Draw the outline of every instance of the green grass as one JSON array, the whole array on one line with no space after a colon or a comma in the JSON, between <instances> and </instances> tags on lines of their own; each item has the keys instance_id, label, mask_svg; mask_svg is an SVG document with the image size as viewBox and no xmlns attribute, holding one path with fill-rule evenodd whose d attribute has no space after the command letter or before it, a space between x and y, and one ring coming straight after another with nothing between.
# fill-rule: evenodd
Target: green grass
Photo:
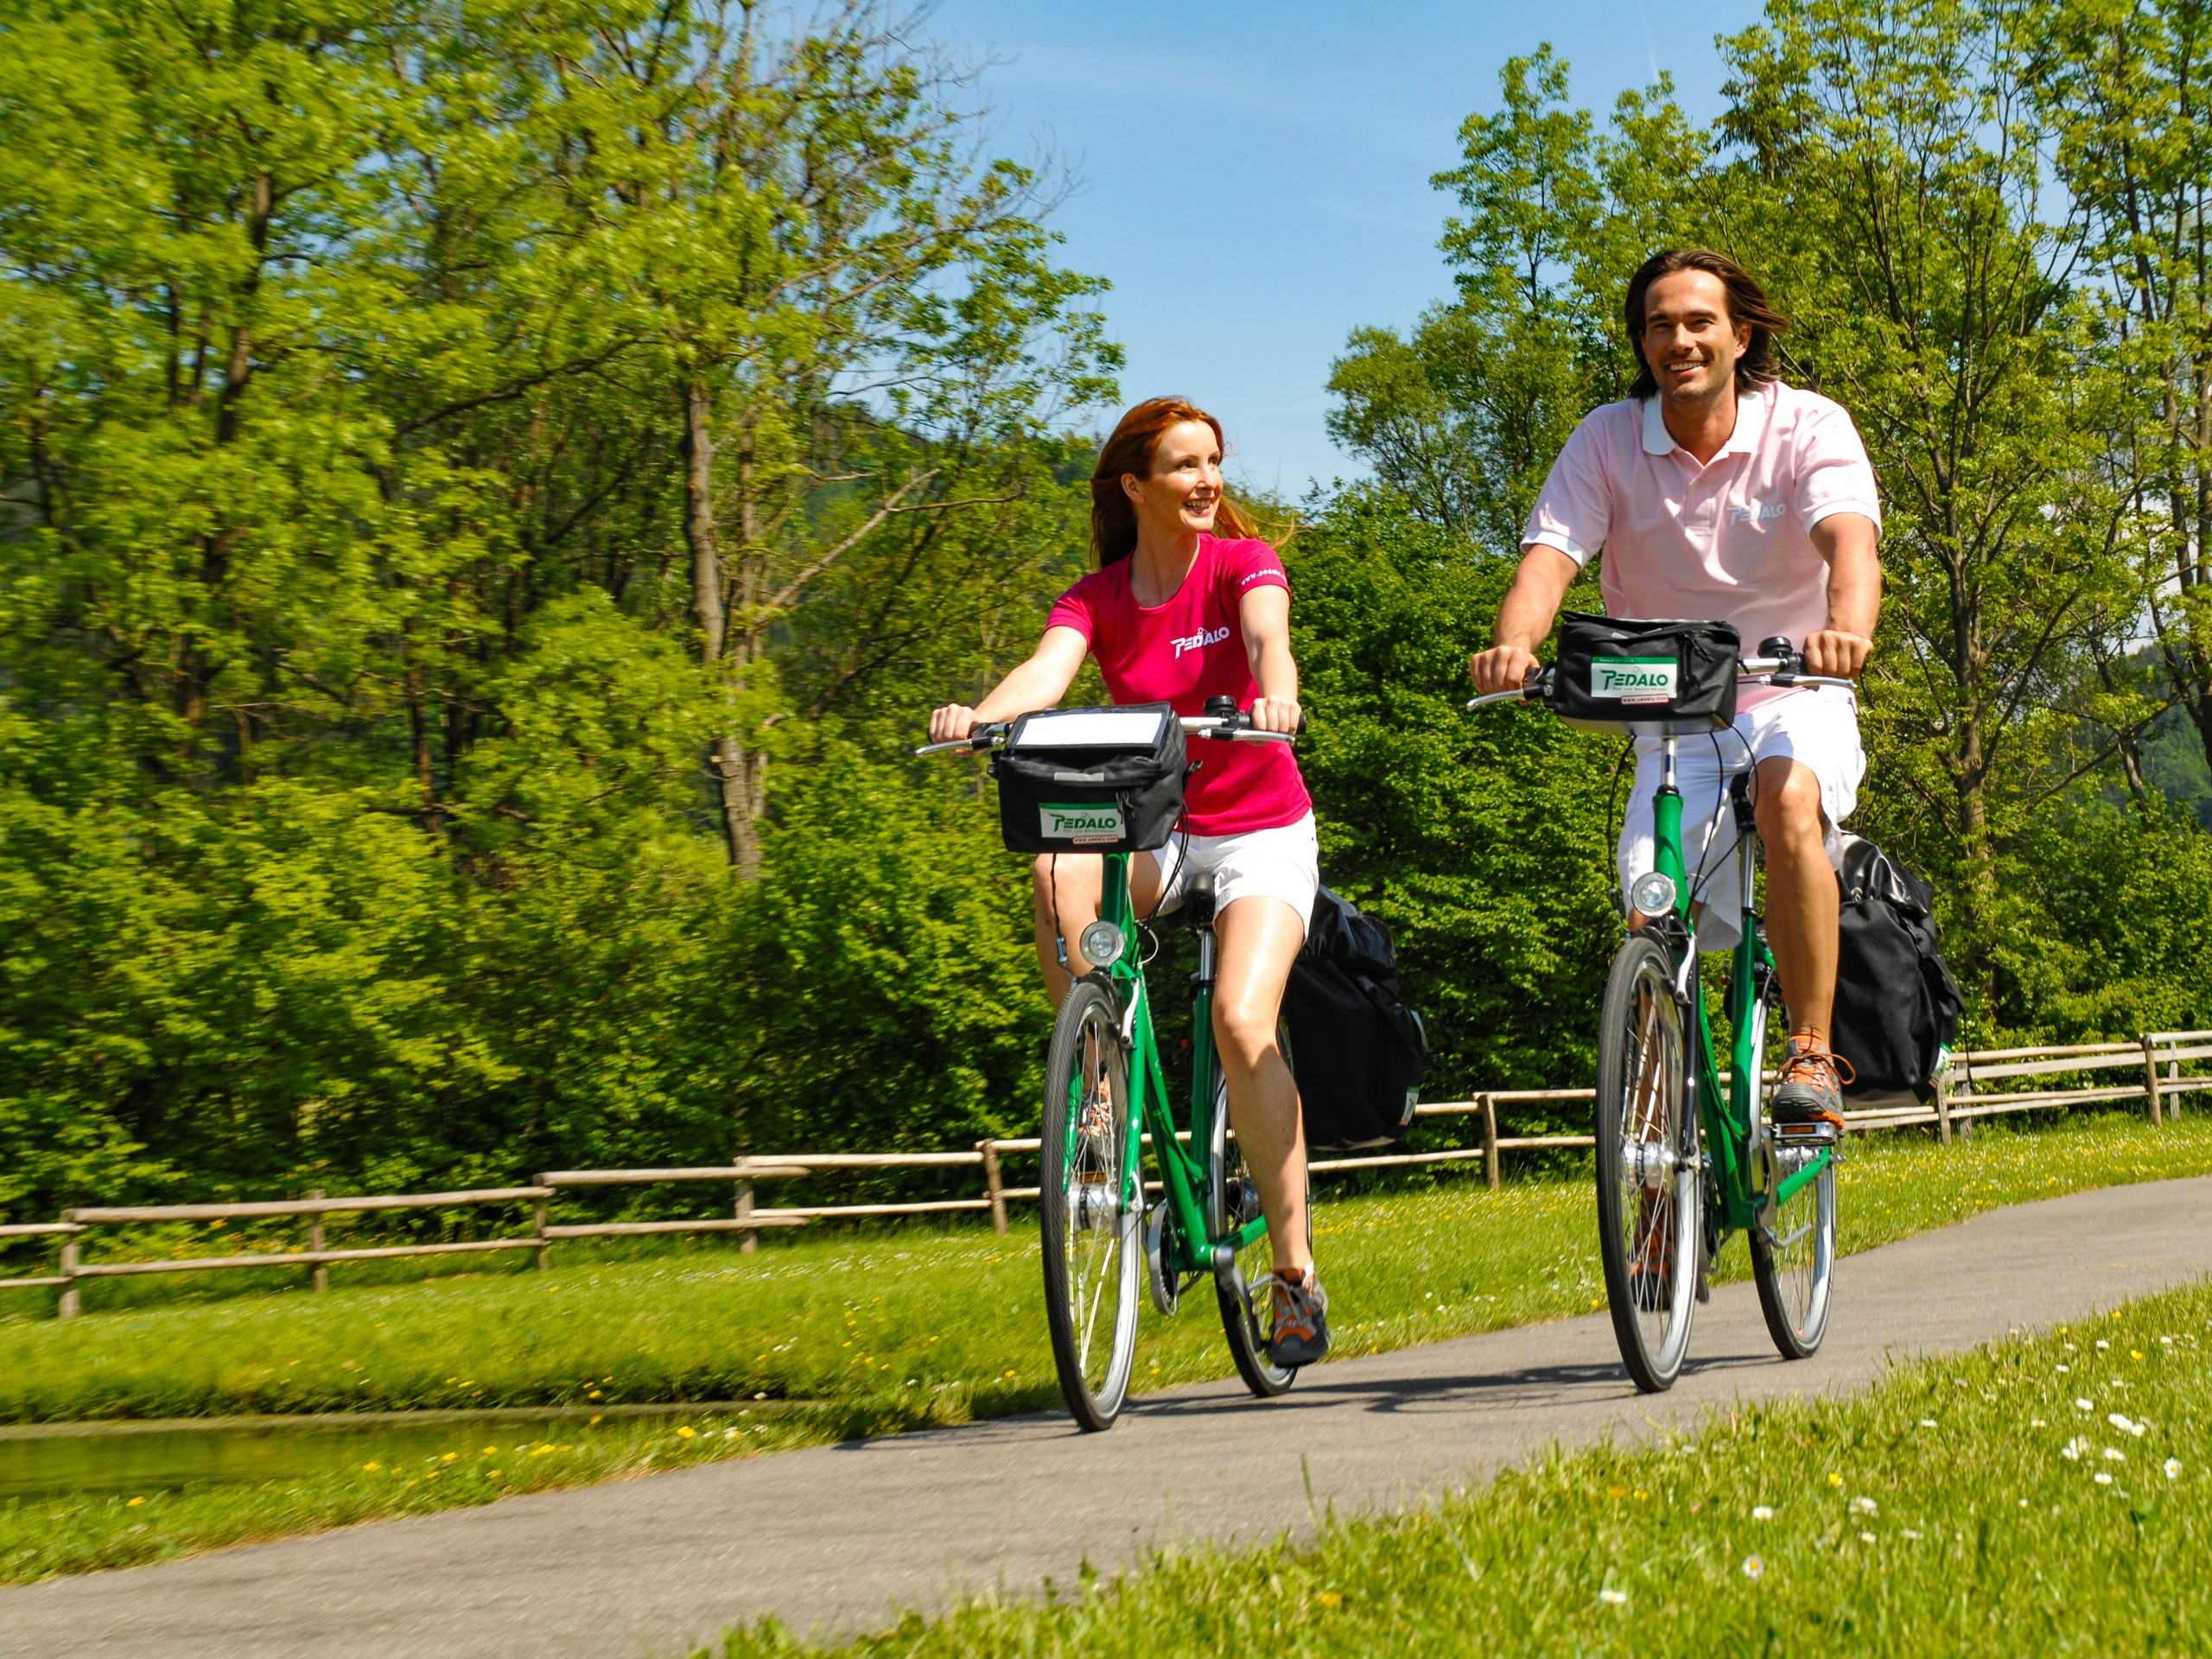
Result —
<instances>
[{"instance_id":1,"label":"green grass","mask_svg":"<svg viewBox=\"0 0 2212 1659\"><path fill-rule=\"evenodd\" d=\"M502 1497L639 1475L700 1463L812 1444L872 1426L839 1413L793 1412L741 1419L709 1415L645 1424L620 1420L552 1425L487 1424L479 1430L480 1443L453 1457L398 1457L374 1451L345 1469L289 1480L131 1496L83 1496L0 1503L0 1582L20 1583L61 1574L161 1560L237 1543L320 1530L358 1522L486 1503Z\"/></svg>"},{"instance_id":2,"label":"green grass","mask_svg":"<svg viewBox=\"0 0 2212 1659\"><path fill-rule=\"evenodd\" d=\"M798 1238L749 1257L714 1249L524 1274L215 1302L0 1326L0 1422L590 1402L677 1402L765 1397L820 1402L741 1441L684 1446L685 1457L716 1456L1057 1406L1031 1228L1005 1238L972 1230ZM1590 1311L1602 1300L1586 1181L1545 1179L1491 1194L1476 1181L1448 1179L1430 1190L1344 1198L1317 1211L1317 1245L1331 1293L1339 1354L1369 1352ZM1843 1246L1861 1249L2005 1204L2106 1185L2212 1172L2212 1115L2156 1129L2117 1116L2020 1134L1984 1132L1949 1150L1912 1138L1854 1146L1841 1179ZM477 1501L524 1486L424 1480L411 1489L346 1476L149 1499L127 1515L121 1498L32 1506L0 1517L0 1581L137 1561L390 1514ZM1139 1386L1159 1387L1226 1375L1226 1353L1204 1287L1173 1322L1145 1313ZM638 1430L613 1427L567 1441L601 1449L536 1459L526 1475L533 1484L586 1484L634 1468ZM1748 1272L1745 1251L1735 1243L1723 1254L1723 1276Z\"/></svg>"},{"instance_id":3,"label":"green grass","mask_svg":"<svg viewBox=\"0 0 2212 1659\"><path fill-rule=\"evenodd\" d=\"M2212 1535L2212 1289L2202 1286L2145 1300L2077 1326L1905 1370L1871 1393L1847 1401L1745 1408L1654 1448L1556 1456L1402 1518L1328 1520L1311 1544L1181 1553L1118 1582L1084 1577L1046 1603L978 1604L934 1623L919 1618L842 1649L858 1656L1205 1654L1467 1653L1665 1656L2202 1653L2212 1648L2212 1579L2202 1567ZM728 1637L720 1659L811 1651L773 1623Z\"/></svg>"}]
</instances>

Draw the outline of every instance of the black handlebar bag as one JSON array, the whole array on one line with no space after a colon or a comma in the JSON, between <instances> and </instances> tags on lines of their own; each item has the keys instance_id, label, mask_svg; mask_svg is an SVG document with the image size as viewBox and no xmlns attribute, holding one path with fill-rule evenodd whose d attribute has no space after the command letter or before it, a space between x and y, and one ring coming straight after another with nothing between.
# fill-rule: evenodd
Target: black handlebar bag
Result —
<instances>
[{"instance_id":1,"label":"black handlebar bag","mask_svg":"<svg viewBox=\"0 0 2212 1659\"><path fill-rule=\"evenodd\" d=\"M1171 704L1162 702L1107 709L1038 711L1019 717L991 764L998 785L1003 840L1011 851L1115 853L1155 849L1166 844L1182 813L1187 760L1184 730Z\"/></svg>"},{"instance_id":2,"label":"black handlebar bag","mask_svg":"<svg viewBox=\"0 0 2212 1659\"><path fill-rule=\"evenodd\" d=\"M1586 729L1632 735L1662 735L1709 731L1731 723L1735 716L1740 639L1734 626L1723 622L1624 620L1570 612L1563 620L1548 697L1553 711L1569 724Z\"/></svg>"}]
</instances>

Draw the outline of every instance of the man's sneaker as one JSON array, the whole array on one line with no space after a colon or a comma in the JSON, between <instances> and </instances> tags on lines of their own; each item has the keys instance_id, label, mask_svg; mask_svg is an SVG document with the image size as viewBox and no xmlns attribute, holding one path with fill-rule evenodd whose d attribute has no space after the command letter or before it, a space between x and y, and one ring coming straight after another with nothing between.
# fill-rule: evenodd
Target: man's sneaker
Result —
<instances>
[{"instance_id":1,"label":"man's sneaker","mask_svg":"<svg viewBox=\"0 0 2212 1659\"><path fill-rule=\"evenodd\" d=\"M1802 1049L1794 1038L1789 1043L1770 1106L1770 1121L1778 1125L1831 1124L1840 1133L1843 1128L1841 1084L1855 1079L1848 1061L1824 1046Z\"/></svg>"},{"instance_id":2,"label":"man's sneaker","mask_svg":"<svg viewBox=\"0 0 2212 1659\"><path fill-rule=\"evenodd\" d=\"M1331 1343L1325 1317L1327 1299L1312 1267L1300 1270L1277 1269L1270 1278L1272 1328L1266 1350L1271 1363L1286 1368L1303 1367L1318 1362L1327 1351Z\"/></svg>"}]
</instances>

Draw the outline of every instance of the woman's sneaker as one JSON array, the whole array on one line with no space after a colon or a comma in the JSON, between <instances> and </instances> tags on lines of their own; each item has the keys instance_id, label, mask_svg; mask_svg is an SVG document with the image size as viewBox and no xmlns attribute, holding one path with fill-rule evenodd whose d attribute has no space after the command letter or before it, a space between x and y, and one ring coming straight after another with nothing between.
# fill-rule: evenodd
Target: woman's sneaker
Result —
<instances>
[{"instance_id":1,"label":"woman's sneaker","mask_svg":"<svg viewBox=\"0 0 2212 1659\"><path fill-rule=\"evenodd\" d=\"M1330 1341L1325 1317L1327 1299L1312 1267L1300 1270L1276 1269L1270 1278L1272 1329L1266 1349L1271 1363L1286 1368L1303 1367L1318 1362L1328 1351Z\"/></svg>"},{"instance_id":2,"label":"woman's sneaker","mask_svg":"<svg viewBox=\"0 0 2212 1659\"><path fill-rule=\"evenodd\" d=\"M1841 1086L1856 1079L1848 1061L1825 1046L1802 1048L1794 1038L1789 1042L1770 1106L1770 1119L1777 1125L1832 1124L1840 1134L1845 1126L1841 1112Z\"/></svg>"}]
</instances>

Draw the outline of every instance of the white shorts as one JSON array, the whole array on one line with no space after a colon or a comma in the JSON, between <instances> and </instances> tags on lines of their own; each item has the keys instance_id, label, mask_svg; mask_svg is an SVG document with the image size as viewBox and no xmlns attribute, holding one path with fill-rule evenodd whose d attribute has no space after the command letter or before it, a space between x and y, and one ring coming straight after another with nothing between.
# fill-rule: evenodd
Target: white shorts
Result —
<instances>
[{"instance_id":1,"label":"white shorts","mask_svg":"<svg viewBox=\"0 0 2212 1659\"><path fill-rule=\"evenodd\" d=\"M1303 927L1308 926L1319 885L1317 836L1314 815L1310 811L1289 825L1222 836L1175 835L1167 844L1151 854L1160 872L1162 896L1155 913L1163 915L1180 906L1193 874L1212 874L1217 915L1237 899L1258 895L1279 899L1296 911Z\"/></svg>"},{"instance_id":2,"label":"white shorts","mask_svg":"<svg viewBox=\"0 0 2212 1659\"><path fill-rule=\"evenodd\" d=\"M1865 767L1853 694L1839 688L1800 688L1738 715L1731 730L1678 739L1676 779L1683 800L1682 851L1693 899L1705 906L1699 924L1700 948L1715 951L1731 949L1740 940L1739 918L1746 899L1737 880L1736 824L1726 795L1730 779L1765 760L1786 756L1811 769L1819 782L1827 853L1833 863L1840 856L1838 827L1852 812ZM1653 802L1662 774L1661 739L1638 738L1635 779L1618 849L1618 866L1624 891L1656 864Z\"/></svg>"}]
</instances>

